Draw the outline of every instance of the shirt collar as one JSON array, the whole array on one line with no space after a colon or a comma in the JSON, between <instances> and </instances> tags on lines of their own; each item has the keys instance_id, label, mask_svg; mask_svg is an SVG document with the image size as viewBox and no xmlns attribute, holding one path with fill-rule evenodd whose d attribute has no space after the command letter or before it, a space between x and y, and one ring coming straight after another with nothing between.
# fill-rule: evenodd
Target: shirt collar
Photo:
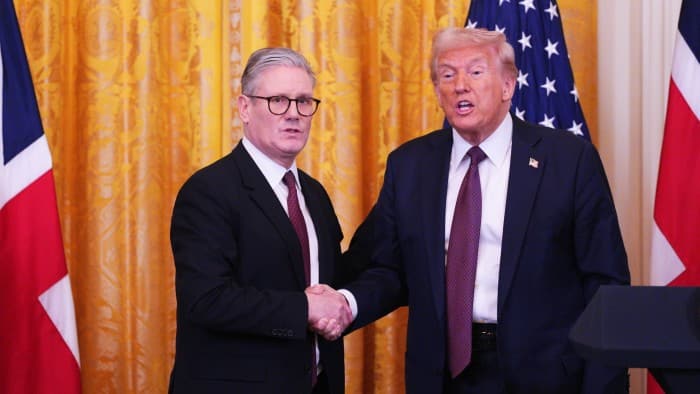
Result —
<instances>
[{"instance_id":1,"label":"shirt collar","mask_svg":"<svg viewBox=\"0 0 700 394\"><path fill-rule=\"evenodd\" d=\"M286 168L280 165L271 159L261 151L249 140L244 136L242 140L242 144L264 176L267 181L273 189L282 182L284 174L288 171L292 171L294 175L297 186L301 186L299 184L298 170L296 166L296 162L293 162L290 168Z\"/></svg>"},{"instance_id":2,"label":"shirt collar","mask_svg":"<svg viewBox=\"0 0 700 394\"><path fill-rule=\"evenodd\" d=\"M487 156L487 160L489 160L497 167L503 165L512 142L513 122L510 114L507 114L494 132L478 145ZM467 151L474 146L469 143L453 128L452 131L453 143L451 155L451 167L454 168L463 160Z\"/></svg>"}]
</instances>

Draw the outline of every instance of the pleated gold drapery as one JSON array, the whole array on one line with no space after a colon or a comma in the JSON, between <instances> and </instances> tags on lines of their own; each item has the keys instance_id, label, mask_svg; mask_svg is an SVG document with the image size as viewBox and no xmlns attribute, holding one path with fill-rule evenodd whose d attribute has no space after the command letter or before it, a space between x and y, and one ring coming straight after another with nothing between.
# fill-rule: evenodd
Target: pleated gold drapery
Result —
<instances>
[{"instance_id":1,"label":"pleated gold drapery","mask_svg":"<svg viewBox=\"0 0 700 394\"><path fill-rule=\"evenodd\" d=\"M386 155L401 142L440 126L443 120L430 85L427 66L431 35L439 27L464 24L469 0L326 0L15 0L47 137L52 151L64 240L75 299L81 355L84 393L165 393L174 351L175 317L174 272L169 243L169 221L174 197L181 184L193 171L228 152L241 134L234 103L244 62L251 51L263 46L289 46L305 54L319 74L316 95L324 101L315 118L309 143L297 164L323 182L333 200L348 240L378 194ZM349 393L403 393L403 362L406 310L401 310L346 338L347 387ZM596 131L596 6L573 0L559 1L577 82L590 128Z\"/></svg>"}]
</instances>

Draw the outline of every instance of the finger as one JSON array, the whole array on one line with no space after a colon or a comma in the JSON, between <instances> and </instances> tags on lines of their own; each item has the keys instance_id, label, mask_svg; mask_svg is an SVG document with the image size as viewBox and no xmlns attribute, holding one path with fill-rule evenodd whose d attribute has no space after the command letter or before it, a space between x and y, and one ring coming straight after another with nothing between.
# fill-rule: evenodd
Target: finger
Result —
<instances>
[{"instance_id":1,"label":"finger","mask_svg":"<svg viewBox=\"0 0 700 394\"><path fill-rule=\"evenodd\" d=\"M312 327L315 331L320 332L327 330L329 322L329 320L328 319L324 317L312 324Z\"/></svg>"},{"instance_id":2,"label":"finger","mask_svg":"<svg viewBox=\"0 0 700 394\"><path fill-rule=\"evenodd\" d=\"M311 294L320 295L322 294L327 290L321 286L317 285L313 285L315 286L310 286L304 291Z\"/></svg>"},{"instance_id":3,"label":"finger","mask_svg":"<svg viewBox=\"0 0 700 394\"><path fill-rule=\"evenodd\" d=\"M323 335L324 338L329 341L334 341L335 339L329 334L325 334L327 335Z\"/></svg>"},{"instance_id":4,"label":"finger","mask_svg":"<svg viewBox=\"0 0 700 394\"><path fill-rule=\"evenodd\" d=\"M335 319L328 319L327 323L324 328L324 332L331 333L337 324Z\"/></svg>"}]
</instances>

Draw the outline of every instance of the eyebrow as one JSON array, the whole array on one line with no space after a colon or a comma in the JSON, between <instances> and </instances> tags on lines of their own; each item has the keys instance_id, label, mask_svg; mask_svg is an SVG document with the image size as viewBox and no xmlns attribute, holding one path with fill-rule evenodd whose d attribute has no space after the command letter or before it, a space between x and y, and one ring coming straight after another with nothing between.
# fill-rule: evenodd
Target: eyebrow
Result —
<instances>
[{"instance_id":1,"label":"eyebrow","mask_svg":"<svg viewBox=\"0 0 700 394\"><path fill-rule=\"evenodd\" d=\"M270 97L285 97L293 99L298 98L314 98L313 93L302 93L295 95L288 94L284 93L270 93L268 94L261 94L261 96Z\"/></svg>"},{"instance_id":2,"label":"eyebrow","mask_svg":"<svg viewBox=\"0 0 700 394\"><path fill-rule=\"evenodd\" d=\"M481 63L488 65L488 61L487 57L483 56L480 56L470 60L466 65L468 67ZM439 63L438 63L437 67L439 68L444 67L455 68L459 68L459 67L451 63L443 61Z\"/></svg>"}]
</instances>

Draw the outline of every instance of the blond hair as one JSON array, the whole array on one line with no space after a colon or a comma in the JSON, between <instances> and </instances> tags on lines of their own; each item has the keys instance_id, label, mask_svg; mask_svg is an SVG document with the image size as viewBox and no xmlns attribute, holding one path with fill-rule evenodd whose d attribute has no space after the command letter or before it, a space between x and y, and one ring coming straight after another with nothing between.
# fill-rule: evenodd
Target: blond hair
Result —
<instances>
[{"instance_id":1,"label":"blond hair","mask_svg":"<svg viewBox=\"0 0 700 394\"><path fill-rule=\"evenodd\" d=\"M448 27L437 32L433 38L430 68L430 74L433 84L437 83L437 65L438 57L446 51L464 47L485 46L491 47L496 51L497 55L500 60L503 71L508 75L517 78L518 71L515 65L515 56L513 47L508 43L504 34L500 32L483 29Z\"/></svg>"}]
</instances>

